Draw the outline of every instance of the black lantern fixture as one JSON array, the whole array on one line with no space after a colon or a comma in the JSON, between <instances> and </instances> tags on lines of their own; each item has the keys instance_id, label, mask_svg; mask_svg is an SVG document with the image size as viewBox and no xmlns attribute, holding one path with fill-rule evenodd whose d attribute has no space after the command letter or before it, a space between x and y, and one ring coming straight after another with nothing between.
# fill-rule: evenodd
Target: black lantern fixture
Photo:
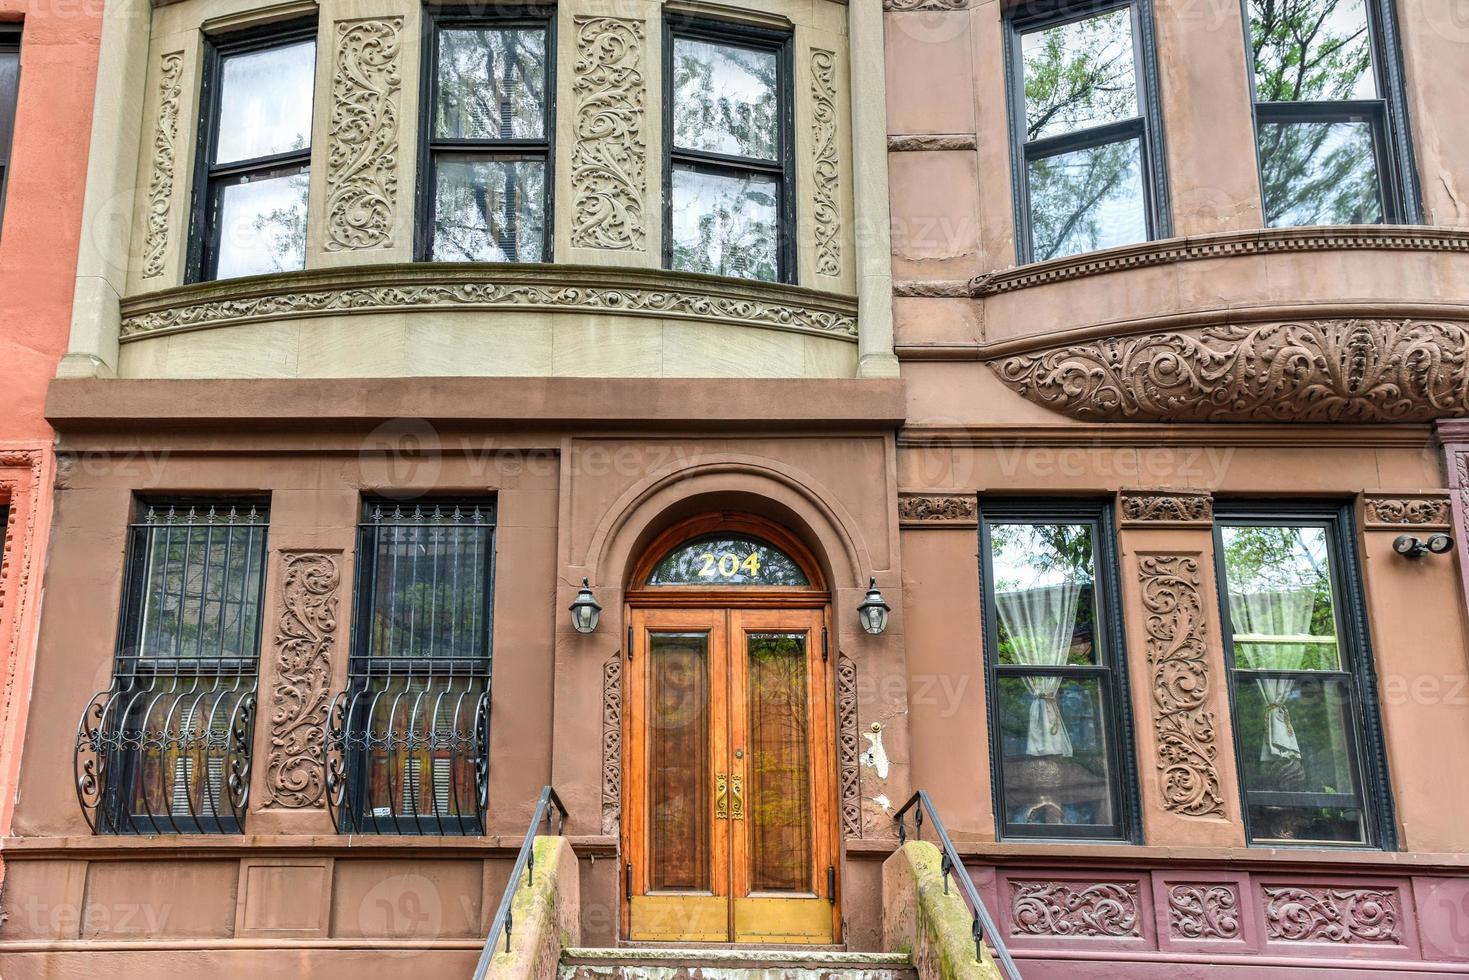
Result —
<instances>
[{"instance_id":1,"label":"black lantern fixture","mask_svg":"<svg viewBox=\"0 0 1469 980\"><path fill-rule=\"evenodd\" d=\"M862 626L867 633L876 635L884 631L888 623L890 607L876 586L875 578L870 578L868 591L863 601L858 607L858 611Z\"/></svg>"},{"instance_id":2,"label":"black lantern fixture","mask_svg":"<svg viewBox=\"0 0 1469 980\"><path fill-rule=\"evenodd\" d=\"M588 579L584 578L575 600L569 608L573 625L577 632L585 634L594 632L597 628L602 607L596 600L590 587Z\"/></svg>"}]
</instances>

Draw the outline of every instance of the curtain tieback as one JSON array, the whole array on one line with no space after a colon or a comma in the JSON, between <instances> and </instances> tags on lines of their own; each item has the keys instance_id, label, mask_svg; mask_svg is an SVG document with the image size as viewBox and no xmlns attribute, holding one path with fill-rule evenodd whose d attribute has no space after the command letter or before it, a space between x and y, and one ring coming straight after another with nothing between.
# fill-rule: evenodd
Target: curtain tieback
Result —
<instances>
[{"instance_id":1,"label":"curtain tieback","mask_svg":"<svg viewBox=\"0 0 1469 980\"><path fill-rule=\"evenodd\" d=\"M1056 735L1062 730L1062 716L1059 704L1059 691L1042 692L1039 696L1049 720L1049 734Z\"/></svg>"}]
</instances>

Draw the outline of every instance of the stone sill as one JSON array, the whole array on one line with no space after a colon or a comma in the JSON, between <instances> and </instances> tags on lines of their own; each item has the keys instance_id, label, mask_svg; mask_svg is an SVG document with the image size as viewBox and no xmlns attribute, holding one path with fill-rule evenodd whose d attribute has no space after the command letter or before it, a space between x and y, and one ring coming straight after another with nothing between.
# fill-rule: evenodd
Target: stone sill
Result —
<instances>
[{"instance_id":1,"label":"stone sill","mask_svg":"<svg viewBox=\"0 0 1469 980\"><path fill-rule=\"evenodd\" d=\"M471 837L448 837L405 835L215 835L185 834L165 836L121 835L88 835L41 837L13 837L0 840L0 854L8 861L55 859L112 859L178 857L263 857L288 854L297 855L384 857L514 859L523 843L524 834ZM578 857L606 857L616 855L617 838L604 835L567 836Z\"/></svg>"}]
</instances>

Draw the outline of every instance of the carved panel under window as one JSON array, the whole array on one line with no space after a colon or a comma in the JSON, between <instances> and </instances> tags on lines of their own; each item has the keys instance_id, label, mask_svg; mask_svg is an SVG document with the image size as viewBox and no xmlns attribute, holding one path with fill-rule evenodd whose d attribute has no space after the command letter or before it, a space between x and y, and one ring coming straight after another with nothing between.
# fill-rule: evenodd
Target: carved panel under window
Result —
<instances>
[{"instance_id":1,"label":"carved panel under window","mask_svg":"<svg viewBox=\"0 0 1469 980\"><path fill-rule=\"evenodd\" d=\"M1012 907L1012 934L1033 936L1130 938L1143 936L1137 882L1031 881L1011 880L1010 884Z\"/></svg>"}]
</instances>

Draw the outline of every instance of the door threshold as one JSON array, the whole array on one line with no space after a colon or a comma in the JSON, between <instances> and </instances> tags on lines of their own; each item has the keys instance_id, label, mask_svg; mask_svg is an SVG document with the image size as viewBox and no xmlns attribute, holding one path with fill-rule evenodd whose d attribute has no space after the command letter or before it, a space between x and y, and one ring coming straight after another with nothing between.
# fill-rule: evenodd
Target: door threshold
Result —
<instances>
[{"instance_id":1,"label":"door threshold","mask_svg":"<svg viewBox=\"0 0 1469 980\"><path fill-rule=\"evenodd\" d=\"M616 948L624 949L673 950L724 950L736 952L743 950L790 952L847 952L847 947L845 943L824 944L763 943L757 942L692 942L619 939Z\"/></svg>"}]
</instances>

